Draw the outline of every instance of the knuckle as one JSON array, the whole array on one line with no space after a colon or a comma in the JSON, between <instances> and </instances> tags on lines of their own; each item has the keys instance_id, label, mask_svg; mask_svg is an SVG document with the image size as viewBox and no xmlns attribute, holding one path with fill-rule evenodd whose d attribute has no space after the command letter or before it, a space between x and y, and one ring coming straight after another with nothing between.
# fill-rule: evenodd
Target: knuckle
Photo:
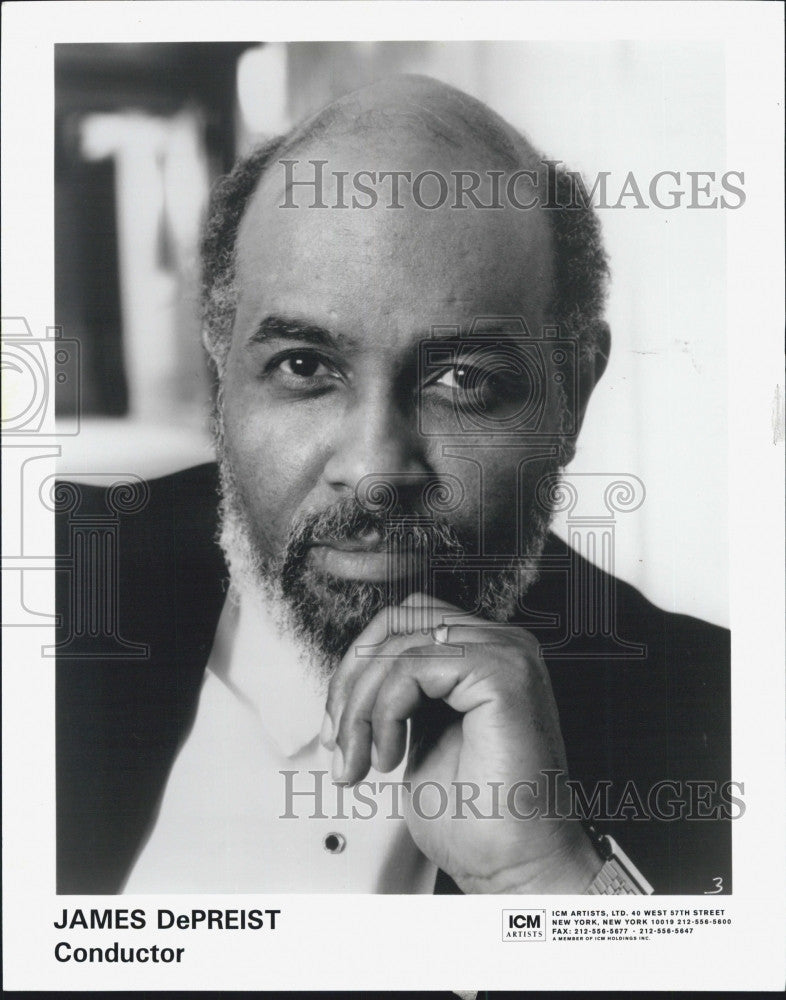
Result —
<instances>
[{"instance_id":1,"label":"knuckle","mask_svg":"<svg viewBox=\"0 0 786 1000\"><path fill-rule=\"evenodd\" d=\"M530 632L525 629L519 629L519 639L525 649L533 655L539 657L540 655L540 643L536 637Z\"/></svg>"},{"instance_id":2,"label":"knuckle","mask_svg":"<svg viewBox=\"0 0 786 1000\"><path fill-rule=\"evenodd\" d=\"M526 649L522 650L520 645L507 642L497 644L487 647L488 653L487 662L494 662L494 672L504 684L510 685L517 689L530 689L542 683L542 671L536 658Z\"/></svg>"},{"instance_id":3,"label":"knuckle","mask_svg":"<svg viewBox=\"0 0 786 1000\"><path fill-rule=\"evenodd\" d=\"M346 749L353 734L354 726L354 720L351 713L346 710L342 713L335 742Z\"/></svg>"},{"instance_id":4,"label":"knuckle","mask_svg":"<svg viewBox=\"0 0 786 1000\"><path fill-rule=\"evenodd\" d=\"M341 700L344 686L343 679L337 671L330 680L328 687L326 706L329 712L337 707Z\"/></svg>"}]
</instances>

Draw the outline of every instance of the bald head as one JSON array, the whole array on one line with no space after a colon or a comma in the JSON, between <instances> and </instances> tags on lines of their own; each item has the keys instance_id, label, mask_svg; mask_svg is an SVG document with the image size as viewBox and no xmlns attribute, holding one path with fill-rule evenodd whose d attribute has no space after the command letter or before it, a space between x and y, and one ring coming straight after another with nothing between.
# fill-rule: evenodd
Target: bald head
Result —
<instances>
[{"instance_id":1,"label":"bald head","mask_svg":"<svg viewBox=\"0 0 786 1000\"><path fill-rule=\"evenodd\" d=\"M307 142L329 135L336 137L354 135L361 137L376 132L393 132L405 141L424 135L449 149L471 144L477 149L489 152L505 169L537 168L541 162L538 153L526 140L486 105L451 86L422 75L402 75L387 78L339 98L296 127L290 134L284 148L287 153Z\"/></svg>"},{"instance_id":2,"label":"bald head","mask_svg":"<svg viewBox=\"0 0 786 1000\"><path fill-rule=\"evenodd\" d=\"M339 98L287 134L248 156L216 189L204 243L205 343L220 372L237 310L238 275L238 232L254 223L258 241L270 240L281 246L289 237L279 209L319 207L319 212L293 212L300 227L312 227L314 239L326 240L332 223L351 227L383 249L382 235L415 220L411 241L433 241L424 259L439 280L440 260L447 265L446 239L457 254L468 254L479 237L494 258L483 261L487 274L501 264L519 268L522 288L532 297L536 285L543 300L539 318L559 324L568 335L575 335L585 356L606 349L601 320L607 270L597 221L590 207L516 209L536 204L531 195L546 174L543 160L529 142L484 104L446 84L421 76L391 77ZM500 199L499 178L506 180L515 205ZM341 214L338 220L329 219L333 209L365 209ZM425 211L443 222L417 220ZM320 184L320 199L314 199L316 181ZM395 263L392 243L387 259ZM467 189L466 175L476 177ZM350 185L360 179L361 192ZM322 161L315 176L313 161ZM558 173L558 186L568 178ZM483 281L484 266L476 268Z\"/></svg>"}]
</instances>

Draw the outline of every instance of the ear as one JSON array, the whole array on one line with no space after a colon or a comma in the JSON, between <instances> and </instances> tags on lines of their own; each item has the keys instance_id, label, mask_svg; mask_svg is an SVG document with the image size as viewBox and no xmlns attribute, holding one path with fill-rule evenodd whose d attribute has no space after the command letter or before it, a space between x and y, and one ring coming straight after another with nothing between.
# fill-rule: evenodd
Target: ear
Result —
<instances>
[{"instance_id":1,"label":"ear","mask_svg":"<svg viewBox=\"0 0 786 1000\"><path fill-rule=\"evenodd\" d=\"M597 321L592 332L592 340L596 346L592 356L581 358L579 362L576 434L580 431L590 397L597 383L605 372L609 357L611 344L610 328L605 321Z\"/></svg>"},{"instance_id":2,"label":"ear","mask_svg":"<svg viewBox=\"0 0 786 1000\"><path fill-rule=\"evenodd\" d=\"M203 326L201 337L202 344L206 353L208 362L208 366L214 386L221 380L226 359L226 352L222 353L212 340L209 335L207 324Z\"/></svg>"},{"instance_id":3,"label":"ear","mask_svg":"<svg viewBox=\"0 0 786 1000\"><path fill-rule=\"evenodd\" d=\"M208 333L208 327L206 323L202 326L201 337L201 341L204 349L211 360L214 360L213 350Z\"/></svg>"}]
</instances>

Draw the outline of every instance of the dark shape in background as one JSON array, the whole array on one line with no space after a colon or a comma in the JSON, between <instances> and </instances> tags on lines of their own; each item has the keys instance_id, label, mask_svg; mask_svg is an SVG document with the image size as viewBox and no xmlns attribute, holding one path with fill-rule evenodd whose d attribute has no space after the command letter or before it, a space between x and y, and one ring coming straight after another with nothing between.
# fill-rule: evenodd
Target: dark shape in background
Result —
<instances>
[{"instance_id":1,"label":"dark shape in background","mask_svg":"<svg viewBox=\"0 0 786 1000\"><path fill-rule=\"evenodd\" d=\"M184 107L197 108L205 123L204 140L212 179L231 168L235 155L235 82L238 57L254 43L163 43L155 44L60 44L55 46L55 321L82 344L83 370L82 414L119 417L128 413L129 393L124 362L114 161L111 156L93 162L85 159L80 150L80 124L88 114L132 110L161 116L174 115ZM56 404L58 417L75 416L77 400L67 387L57 386ZM167 234L162 232L162 246L166 245Z\"/></svg>"}]
</instances>

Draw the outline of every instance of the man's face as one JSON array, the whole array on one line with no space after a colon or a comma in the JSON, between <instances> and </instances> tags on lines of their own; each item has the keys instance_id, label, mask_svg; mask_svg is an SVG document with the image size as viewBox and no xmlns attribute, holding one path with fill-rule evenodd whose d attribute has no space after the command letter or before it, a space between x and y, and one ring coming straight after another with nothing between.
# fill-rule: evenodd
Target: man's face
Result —
<instances>
[{"instance_id":1,"label":"man's face","mask_svg":"<svg viewBox=\"0 0 786 1000\"><path fill-rule=\"evenodd\" d=\"M284 168L276 161L268 169L246 210L237 241L238 306L222 385L223 461L229 509L239 512L259 566L280 574L294 525L309 525L314 516L328 515L303 534L291 575L297 576L294 599L322 607L317 640L325 642L325 618L341 616L350 624L332 640L336 656L373 610L367 600L354 619L346 600L373 589L382 603L392 578L401 582L397 597L404 598L412 571L413 551L395 556L382 520L360 507L354 497L380 497L368 488L372 476L391 485L399 498L394 514L417 516L426 529L420 545L514 560L541 546L547 519L532 498L538 477L556 468L563 414L558 395L548 392L536 434L510 434L510 419L537 389L526 366L516 364L521 342L508 319L499 321L499 336L468 348L455 363L420 365L421 344L436 337L465 337L478 318L521 317L534 337L542 331L551 278L549 230L542 211L451 209L452 195L443 207L430 211L416 205L406 187L397 210L383 194L375 208L312 208L313 190L294 189L295 208L284 209ZM368 170L437 170L450 181L451 170L473 168L478 151L417 139L394 129L383 135L333 139L288 154L300 161L295 177L313 177L309 158L326 159L324 201L331 206L338 199L334 172ZM440 533L428 536L429 491L441 483L453 494L439 515ZM443 572L444 596L458 600ZM463 602L474 605L464 580ZM491 196L482 186L477 192L485 204Z\"/></svg>"}]
</instances>

